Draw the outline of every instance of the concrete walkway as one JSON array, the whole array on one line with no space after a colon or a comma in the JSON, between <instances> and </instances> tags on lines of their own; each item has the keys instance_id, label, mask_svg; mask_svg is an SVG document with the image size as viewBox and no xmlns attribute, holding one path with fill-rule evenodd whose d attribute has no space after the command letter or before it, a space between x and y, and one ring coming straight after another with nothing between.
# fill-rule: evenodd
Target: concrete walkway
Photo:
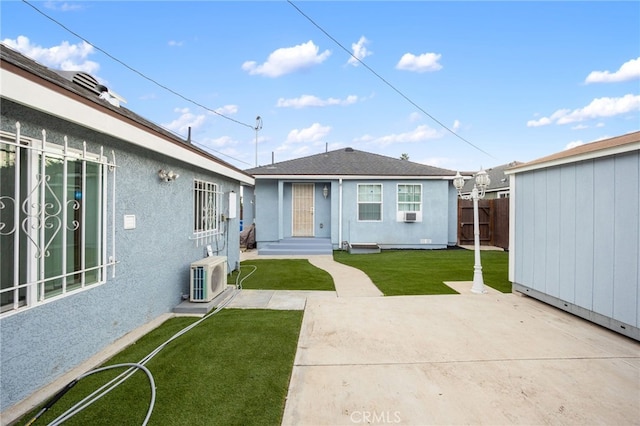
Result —
<instances>
[{"instance_id":1,"label":"concrete walkway","mask_svg":"<svg viewBox=\"0 0 640 426\"><path fill-rule=\"evenodd\" d=\"M360 270L334 261L333 255L312 255L288 256L266 255L258 255L256 250L242 252L240 257L241 261L247 260L264 259L307 259L313 265L326 271L332 276L336 290L335 292L318 291L304 292L287 292L289 297L297 300L292 303L299 307L300 298L313 297L326 297L329 292L334 297L366 297L383 296L382 292L377 288L366 274ZM248 290L243 291L228 307L262 307L266 308L269 298L282 291L262 290L254 290L250 292L251 296L243 297L242 293ZM254 300L261 302L256 306L252 306L250 302ZM263 296L258 296L256 292L263 292ZM243 302L246 298L246 306L242 306Z\"/></svg>"},{"instance_id":2,"label":"concrete walkway","mask_svg":"<svg viewBox=\"0 0 640 426\"><path fill-rule=\"evenodd\" d=\"M541 424L574 425L597 424L624 425L640 424L640 343L517 293L503 294L488 287L486 295L471 294L471 282L445 283L461 294L455 295L381 297L369 279L332 260L330 256L308 258L311 263L333 274L337 292L284 293L243 290L247 297L242 307L252 307L249 299L261 307L294 305L305 310L282 425L344 425L367 424L438 425L476 424L501 425L524 425ZM299 297L297 303L279 301L279 297Z\"/></svg>"}]
</instances>

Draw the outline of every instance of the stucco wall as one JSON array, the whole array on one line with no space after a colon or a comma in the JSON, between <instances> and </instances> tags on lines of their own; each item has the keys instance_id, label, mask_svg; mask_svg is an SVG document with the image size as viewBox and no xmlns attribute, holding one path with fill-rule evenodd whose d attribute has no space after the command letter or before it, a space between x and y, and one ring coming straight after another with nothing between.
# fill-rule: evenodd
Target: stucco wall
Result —
<instances>
[{"instance_id":1,"label":"stucco wall","mask_svg":"<svg viewBox=\"0 0 640 426\"><path fill-rule=\"evenodd\" d=\"M516 174L513 193L515 245L512 251L514 284L530 288L541 295L553 298L559 307L569 309L573 306L578 314L584 317L614 320L605 326L625 330L624 324L637 328L640 323L640 301L639 292L640 272L640 196L640 152L634 152Z\"/></svg>"},{"instance_id":2,"label":"stucco wall","mask_svg":"<svg viewBox=\"0 0 640 426\"><path fill-rule=\"evenodd\" d=\"M47 129L47 140L62 144L62 137L66 135L71 146L80 147L83 140L88 143L88 151L98 152L101 145L109 156L114 149L116 164L115 229L116 255L115 278L111 277L110 267L106 283L0 319L1 344L0 351L0 410L4 410L85 360L127 333L173 309L181 300L182 295L188 293L189 281L188 270L190 263L205 256L205 249L189 239L193 230L193 179L197 178L217 183L225 195L221 200L224 211L228 215L228 191L239 193L239 183L152 152L137 148L129 144L3 100L2 105L2 129L15 132L14 121L20 121L23 135L40 138L42 129ZM212 243L214 250L228 257L230 269L234 269L239 260L239 217L229 221L227 232L217 243ZM156 174L160 168L170 168L181 176L174 182L161 182ZM136 229L124 231L123 218L126 213L136 215ZM109 206L108 246L111 247L111 206Z\"/></svg>"},{"instance_id":3,"label":"stucco wall","mask_svg":"<svg viewBox=\"0 0 640 426\"><path fill-rule=\"evenodd\" d=\"M402 181L403 184L422 183L422 222L408 223L396 221L397 205L397 181L379 180L351 180L343 182L343 240L353 243L376 242L384 248L445 248L449 241L450 201L449 182L440 180L418 181ZM366 222L358 221L357 208L357 185L365 183L381 183L383 187L383 220L379 222Z\"/></svg>"},{"instance_id":4,"label":"stucco wall","mask_svg":"<svg viewBox=\"0 0 640 426\"><path fill-rule=\"evenodd\" d=\"M256 242L258 247L265 243L279 240L279 234L280 220L278 202L279 197L278 193L278 181L274 180L256 180L255 192L256 208L255 207L256 215L255 219L256 227Z\"/></svg>"}]
</instances>

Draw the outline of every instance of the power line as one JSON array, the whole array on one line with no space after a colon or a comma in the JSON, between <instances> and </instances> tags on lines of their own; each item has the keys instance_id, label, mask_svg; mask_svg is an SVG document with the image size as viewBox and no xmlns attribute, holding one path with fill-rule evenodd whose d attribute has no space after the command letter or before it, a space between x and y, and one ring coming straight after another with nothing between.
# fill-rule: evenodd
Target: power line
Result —
<instances>
[{"instance_id":1,"label":"power line","mask_svg":"<svg viewBox=\"0 0 640 426\"><path fill-rule=\"evenodd\" d=\"M439 125L459 139L481 152L494 159L495 157L469 141L454 131L430 114L392 84L365 63L359 58L352 54L350 50L346 48L337 40L326 31L310 17L306 14L296 5L290 0L286 1L299 12L303 16L337 45L366 68L369 71L412 105Z\"/></svg>"},{"instance_id":2,"label":"power line","mask_svg":"<svg viewBox=\"0 0 640 426\"><path fill-rule=\"evenodd\" d=\"M221 117L241 125L249 128L253 130L253 126L222 114L183 95L151 78L117 58L72 30L67 27L63 24L45 13L30 3L26 0L21 1L26 4L45 17L58 25L73 35L87 43L113 60L147 80L175 95L186 101L202 108Z\"/></svg>"},{"instance_id":3,"label":"power line","mask_svg":"<svg viewBox=\"0 0 640 426\"><path fill-rule=\"evenodd\" d=\"M252 166L252 164L243 160L234 157L215 149L208 146L203 143L190 139L190 144L200 147L205 150L214 152L218 155L223 156L238 162L243 163L249 166ZM158 124L157 125L166 131L171 133L178 137L183 137L171 129L170 129Z\"/></svg>"}]
</instances>

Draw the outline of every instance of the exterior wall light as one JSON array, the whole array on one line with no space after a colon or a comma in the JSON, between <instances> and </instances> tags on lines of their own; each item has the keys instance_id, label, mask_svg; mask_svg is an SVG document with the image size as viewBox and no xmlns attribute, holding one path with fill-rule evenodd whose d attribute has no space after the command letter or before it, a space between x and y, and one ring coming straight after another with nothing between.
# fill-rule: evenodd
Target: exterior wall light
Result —
<instances>
[{"instance_id":1,"label":"exterior wall light","mask_svg":"<svg viewBox=\"0 0 640 426\"><path fill-rule=\"evenodd\" d=\"M323 189L322 192L323 195L326 200L329 194L329 190L326 184L325 184Z\"/></svg>"},{"instance_id":2,"label":"exterior wall light","mask_svg":"<svg viewBox=\"0 0 640 426\"><path fill-rule=\"evenodd\" d=\"M168 171L161 168L158 172L158 176L160 180L167 182L171 182L176 180L179 176L180 175L176 173L171 170Z\"/></svg>"}]
</instances>

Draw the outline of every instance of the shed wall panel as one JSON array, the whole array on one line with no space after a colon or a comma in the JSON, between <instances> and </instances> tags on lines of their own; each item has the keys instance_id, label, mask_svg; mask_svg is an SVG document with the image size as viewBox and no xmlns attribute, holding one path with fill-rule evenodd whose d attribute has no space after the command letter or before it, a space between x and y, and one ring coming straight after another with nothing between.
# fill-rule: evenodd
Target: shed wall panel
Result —
<instances>
[{"instance_id":1,"label":"shed wall panel","mask_svg":"<svg viewBox=\"0 0 640 426\"><path fill-rule=\"evenodd\" d=\"M615 189L614 172L614 158L600 159L594 163L594 207L594 253L593 257L594 273L593 300L593 311L609 317L613 315L613 288L614 278L613 269L614 249L613 238L615 210L614 187Z\"/></svg>"},{"instance_id":2,"label":"shed wall panel","mask_svg":"<svg viewBox=\"0 0 640 426\"><path fill-rule=\"evenodd\" d=\"M575 304L576 266L576 217L578 210L576 199L577 195L576 190L576 169L574 165L560 168L560 214L559 249L558 260L559 266L558 279L561 284L559 287L559 298ZM562 261L559 260L561 255Z\"/></svg>"},{"instance_id":3,"label":"shed wall panel","mask_svg":"<svg viewBox=\"0 0 640 426\"><path fill-rule=\"evenodd\" d=\"M534 265L533 272L533 288L539 291L546 292L546 271L547 267L546 258L547 243L546 239L547 213L546 205L547 201L547 184L546 173L536 173L534 176L534 185L533 192L534 204L533 231L534 231L532 248Z\"/></svg>"},{"instance_id":4,"label":"shed wall panel","mask_svg":"<svg viewBox=\"0 0 640 426\"><path fill-rule=\"evenodd\" d=\"M594 191L593 174L593 162L590 161L576 165L576 183L580 189L577 192L576 203L578 210L576 217L576 242L575 249L576 263L575 304L592 310L593 280L593 267L594 233L593 234L594 220L593 212L594 206Z\"/></svg>"},{"instance_id":5,"label":"shed wall panel","mask_svg":"<svg viewBox=\"0 0 640 426\"><path fill-rule=\"evenodd\" d=\"M546 189L546 227L540 232L545 234L546 245L545 256L545 285L546 293L555 297L559 297L560 282L559 278L560 258L560 207L561 203L560 192L560 169L552 169L547 172Z\"/></svg>"},{"instance_id":6,"label":"shed wall panel","mask_svg":"<svg viewBox=\"0 0 640 426\"><path fill-rule=\"evenodd\" d=\"M615 200L614 243L614 270L613 317L630 324L638 323L638 279L640 256L640 171L640 154L621 156L616 158L614 179L616 183L614 196Z\"/></svg>"}]
</instances>

